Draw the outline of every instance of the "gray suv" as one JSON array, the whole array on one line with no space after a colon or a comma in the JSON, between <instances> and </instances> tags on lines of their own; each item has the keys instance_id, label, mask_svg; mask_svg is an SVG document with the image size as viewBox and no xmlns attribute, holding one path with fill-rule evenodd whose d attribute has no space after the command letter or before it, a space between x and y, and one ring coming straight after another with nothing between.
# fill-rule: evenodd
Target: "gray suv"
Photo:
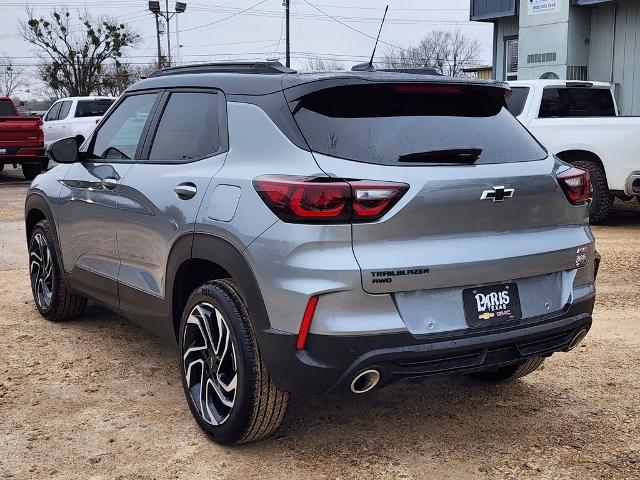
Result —
<instances>
[{"instance_id":1,"label":"gray suv","mask_svg":"<svg viewBox=\"0 0 640 480\"><path fill-rule=\"evenodd\" d=\"M32 289L37 308L47 320L60 321L81 314L90 298L180 346L180 372L187 401L198 424L217 442L228 444L252 441L273 433L283 419L290 393L341 390L362 394L397 381L412 381L435 374L463 372L488 382L505 382L533 372L554 352L568 351L581 341L591 327L598 259L588 221L589 175L549 154L506 109L507 84L392 72L297 73L276 63L189 65L162 70L129 88L109 110L92 135L79 147L73 138L59 140L50 147L49 156L60 165L34 179L26 200L26 224Z\"/></svg>"}]
</instances>

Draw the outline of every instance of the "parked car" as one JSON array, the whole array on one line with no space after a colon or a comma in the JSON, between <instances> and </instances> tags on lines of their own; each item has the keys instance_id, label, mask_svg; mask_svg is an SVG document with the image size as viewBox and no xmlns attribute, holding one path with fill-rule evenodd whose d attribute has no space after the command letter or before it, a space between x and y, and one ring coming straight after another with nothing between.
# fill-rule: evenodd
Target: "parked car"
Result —
<instances>
[{"instance_id":1,"label":"parked car","mask_svg":"<svg viewBox=\"0 0 640 480\"><path fill-rule=\"evenodd\" d=\"M87 138L95 128L97 124L108 109L116 99L115 97L69 97L56 101L47 112L44 117L45 146L49 145L53 142L59 139L69 137L76 137L80 144Z\"/></svg>"},{"instance_id":2,"label":"parked car","mask_svg":"<svg viewBox=\"0 0 640 480\"><path fill-rule=\"evenodd\" d=\"M39 117L27 116L22 116L9 97L0 97L0 172L6 164L21 165L23 173L26 179L31 180L47 167L48 161L45 155L42 125L42 121Z\"/></svg>"},{"instance_id":3,"label":"parked car","mask_svg":"<svg viewBox=\"0 0 640 480\"><path fill-rule=\"evenodd\" d=\"M444 77L377 72L298 74L275 63L181 66L163 70L127 89L79 151L74 138L59 140L50 147L51 158L65 165L35 179L26 198L26 226L35 306L47 320L64 320L82 313L89 297L179 345L180 372L187 402L199 426L219 443L230 444L256 440L273 432L283 419L290 392L350 391L359 395L388 384L449 372L465 372L487 382L508 382L533 372L553 353L572 350L591 327L598 259L588 221L589 174L551 156L504 107L508 85Z\"/></svg>"},{"instance_id":4,"label":"parked car","mask_svg":"<svg viewBox=\"0 0 640 480\"><path fill-rule=\"evenodd\" d=\"M548 149L562 160L589 171L593 187L593 198L590 208L591 223L603 222L609 214L615 197L627 200L640 198L640 161L637 153L640 149L640 117L619 117L613 89L610 84L598 82L580 82L556 80L509 81L513 93L508 101L509 109Z\"/></svg>"}]
</instances>

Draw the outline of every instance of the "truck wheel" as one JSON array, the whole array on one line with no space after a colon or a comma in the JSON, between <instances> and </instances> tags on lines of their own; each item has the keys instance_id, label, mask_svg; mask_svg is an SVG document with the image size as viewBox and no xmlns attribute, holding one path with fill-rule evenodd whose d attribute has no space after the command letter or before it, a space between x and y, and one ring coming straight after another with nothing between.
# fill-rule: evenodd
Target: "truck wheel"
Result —
<instances>
[{"instance_id":1,"label":"truck wheel","mask_svg":"<svg viewBox=\"0 0 640 480\"><path fill-rule=\"evenodd\" d=\"M41 173L42 169L42 166L40 162L36 163L32 163L22 164L22 168L23 176L28 180L33 180L37 175Z\"/></svg>"},{"instance_id":2,"label":"truck wheel","mask_svg":"<svg viewBox=\"0 0 640 480\"><path fill-rule=\"evenodd\" d=\"M47 158L45 158L41 160L41 170L42 172L46 172L48 170L49 164L49 159Z\"/></svg>"},{"instance_id":3,"label":"truck wheel","mask_svg":"<svg viewBox=\"0 0 640 480\"><path fill-rule=\"evenodd\" d=\"M523 362L498 368L497 370L488 371L471 374L472 377L483 382L496 384L505 383L509 383L536 371L543 364L545 357L531 357Z\"/></svg>"},{"instance_id":4,"label":"truck wheel","mask_svg":"<svg viewBox=\"0 0 640 480\"><path fill-rule=\"evenodd\" d=\"M572 165L589 171L590 173L593 190L593 197L589 209L590 223L595 224L602 222L607 218L613 206L614 198L609 191L605 173L603 167L591 161L578 160L571 162Z\"/></svg>"},{"instance_id":5,"label":"truck wheel","mask_svg":"<svg viewBox=\"0 0 640 480\"><path fill-rule=\"evenodd\" d=\"M48 221L44 220L37 223L32 232L29 244L29 269L32 291L36 306L41 315L48 320L55 321L68 320L80 314L85 310L87 301L85 297L71 293L66 286L63 280L58 261L55 245L56 240Z\"/></svg>"},{"instance_id":6,"label":"truck wheel","mask_svg":"<svg viewBox=\"0 0 640 480\"><path fill-rule=\"evenodd\" d=\"M189 407L200 428L219 444L240 444L260 439L273 433L281 423L287 407L289 394L278 389L273 383L259 350L249 315L238 292L238 288L231 280L208 281L191 294L184 310L179 331L180 367L183 387Z\"/></svg>"}]
</instances>

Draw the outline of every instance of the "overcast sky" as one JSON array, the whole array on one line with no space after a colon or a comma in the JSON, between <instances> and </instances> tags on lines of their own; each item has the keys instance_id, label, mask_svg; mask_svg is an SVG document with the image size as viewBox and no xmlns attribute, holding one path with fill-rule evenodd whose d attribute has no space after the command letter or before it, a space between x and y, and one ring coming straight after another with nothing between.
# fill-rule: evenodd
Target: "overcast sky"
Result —
<instances>
[{"instance_id":1,"label":"overcast sky","mask_svg":"<svg viewBox=\"0 0 640 480\"><path fill-rule=\"evenodd\" d=\"M389 3L389 12L381 37L382 41L403 47L414 45L432 29L460 30L481 42L482 48L479 62L491 64L492 24L469 21L469 0L291 0L291 44L293 68L305 68L308 56L342 60L348 66L368 59L374 41L353 29L375 37L385 5ZM179 16L181 56L183 63L191 61L252 60L280 57L284 64L284 8L281 0L187 1L187 11ZM142 36L140 43L126 53L132 63L152 63L156 54L155 23L145 0L34 0L27 2L19 0L0 0L0 56L12 57L13 63L32 66L37 63L33 48L19 37L17 30L19 21L26 18L25 7L29 5L39 14L46 14L58 5L67 5L72 12L87 9L92 15L109 14L124 22ZM175 20L171 21L172 55L175 55ZM391 47L381 43L377 53L381 55ZM163 52L166 51L166 36L163 36ZM175 0L168 2L172 11Z\"/></svg>"}]
</instances>

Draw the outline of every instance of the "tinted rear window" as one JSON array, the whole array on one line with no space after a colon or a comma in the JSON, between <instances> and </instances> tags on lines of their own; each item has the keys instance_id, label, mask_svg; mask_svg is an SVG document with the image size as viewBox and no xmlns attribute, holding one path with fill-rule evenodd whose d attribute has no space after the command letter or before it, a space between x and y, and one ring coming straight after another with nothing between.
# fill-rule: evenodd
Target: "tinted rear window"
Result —
<instances>
[{"instance_id":1,"label":"tinted rear window","mask_svg":"<svg viewBox=\"0 0 640 480\"><path fill-rule=\"evenodd\" d=\"M546 157L546 152L504 106L503 90L491 87L460 87L446 86L430 88L420 84L394 84L340 86L314 92L302 98L294 110L294 116L312 150L324 154L356 161L386 165L400 165L446 163L459 163L458 158L471 155L477 157L476 164L501 163L537 160Z\"/></svg>"},{"instance_id":2,"label":"tinted rear window","mask_svg":"<svg viewBox=\"0 0 640 480\"><path fill-rule=\"evenodd\" d=\"M512 87L512 94L507 97L507 107L510 112L515 116L519 116L522 112L524 108L529 92L529 87Z\"/></svg>"},{"instance_id":3,"label":"tinted rear window","mask_svg":"<svg viewBox=\"0 0 640 480\"><path fill-rule=\"evenodd\" d=\"M173 93L166 106L156 132L148 161L188 161L214 153L220 149L219 124L219 95L215 93Z\"/></svg>"},{"instance_id":4,"label":"tinted rear window","mask_svg":"<svg viewBox=\"0 0 640 480\"><path fill-rule=\"evenodd\" d=\"M102 100L79 100L76 109L75 117L86 117L103 116L108 109L114 101L110 99L106 99Z\"/></svg>"},{"instance_id":5,"label":"tinted rear window","mask_svg":"<svg viewBox=\"0 0 640 480\"><path fill-rule=\"evenodd\" d=\"M8 100L0 100L0 116L5 115L12 116L16 115L16 113L11 102Z\"/></svg>"},{"instance_id":6,"label":"tinted rear window","mask_svg":"<svg viewBox=\"0 0 640 480\"><path fill-rule=\"evenodd\" d=\"M612 95L610 89L598 89L590 88L571 87L569 88L544 88L539 114L539 118L566 117L604 117L615 116L615 109Z\"/></svg>"}]
</instances>

